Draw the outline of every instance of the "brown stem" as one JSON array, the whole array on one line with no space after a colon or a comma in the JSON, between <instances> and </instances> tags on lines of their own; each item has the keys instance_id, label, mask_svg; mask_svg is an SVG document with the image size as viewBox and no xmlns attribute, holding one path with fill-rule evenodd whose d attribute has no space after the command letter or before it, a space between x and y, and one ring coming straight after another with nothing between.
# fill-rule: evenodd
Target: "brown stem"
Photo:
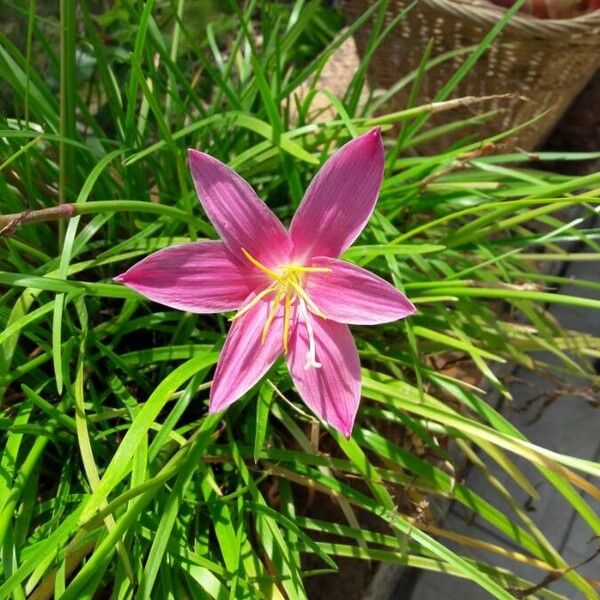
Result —
<instances>
[{"instance_id":1,"label":"brown stem","mask_svg":"<svg viewBox=\"0 0 600 600\"><path fill-rule=\"evenodd\" d=\"M495 151L498 147L493 143L485 143L480 148L465 154L458 156L454 162L449 166L439 170L420 181L419 186L423 188L435 180L456 171L467 169L471 166L470 161L476 158L488 155Z\"/></svg>"},{"instance_id":2,"label":"brown stem","mask_svg":"<svg viewBox=\"0 0 600 600\"><path fill-rule=\"evenodd\" d=\"M10 236L23 224L63 219L67 219L77 214L76 204L66 203L57 206L36 210L27 210L22 212L5 215L0 215L0 236Z\"/></svg>"}]
</instances>

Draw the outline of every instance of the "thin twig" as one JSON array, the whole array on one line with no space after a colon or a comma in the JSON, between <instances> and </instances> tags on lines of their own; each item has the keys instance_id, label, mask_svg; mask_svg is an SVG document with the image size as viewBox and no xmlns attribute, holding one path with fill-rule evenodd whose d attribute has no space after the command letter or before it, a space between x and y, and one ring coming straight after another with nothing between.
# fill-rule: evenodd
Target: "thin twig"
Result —
<instances>
[{"instance_id":1,"label":"thin twig","mask_svg":"<svg viewBox=\"0 0 600 600\"><path fill-rule=\"evenodd\" d=\"M420 181L419 185L422 189L435 180L454 172L467 169L471 166L471 160L484 156L489 155L497 149L496 145L492 143L487 143L475 150L461 155L448 166L433 173Z\"/></svg>"},{"instance_id":2,"label":"thin twig","mask_svg":"<svg viewBox=\"0 0 600 600\"><path fill-rule=\"evenodd\" d=\"M517 598L525 598L545 588L552 583L562 578L567 574L594 560L600 553L600 548L598 548L592 555L581 561L575 564L548 574L541 582L531 587L525 589L521 588L509 588L509 591ZM597 588L597 582L592 580L587 581Z\"/></svg>"}]
</instances>

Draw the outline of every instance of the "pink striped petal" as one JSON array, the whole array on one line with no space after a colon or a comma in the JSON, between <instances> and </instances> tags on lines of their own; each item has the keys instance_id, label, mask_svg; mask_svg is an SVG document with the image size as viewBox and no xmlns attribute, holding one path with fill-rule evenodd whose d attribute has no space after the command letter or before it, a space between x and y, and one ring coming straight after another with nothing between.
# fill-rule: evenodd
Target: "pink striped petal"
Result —
<instances>
[{"instance_id":1,"label":"pink striped petal","mask_svg":"<svg viewBox=\"0 0 600 600\"><path fill-rule=\"evenodd\" d=\"M382 181L384 166L384 155L380 132L377 128L349 142L327 161L311 183L291 223L290 232L294 245L295 259L300 260L316 256L337 257L354 242L365 226L373 211Z\"/></svg>"},{"instance_id":2,"label":"pink striped petal","mask_svg":"<svg viewBox=\"0 0 600 600\"><path fill-rule=\"evenodd\" d=\"M251 270L238 260L228 251L223 243L218 241L207 241L172 246L154 253L145 258L114 279L128 286L149 299L173 308L198 313L210 313L234 310L240 307L248 296L257 286L265 285L265 278Z\"/></svg>"},{"instance_id":3,"label":"pink striped petal","mask_svg":"<svg viewBox=\"0 0 600 600\"><path fill-rule=\"evenodd\" d=\"M248 262L241 251L242 247L262 263L274 267L289 261L292 246L289 234L279 220L257 196L248 183L223 163L204 153L189 149L189 163L197 194L206 213L228 249L242 260Z\"/></svg>"},{"instance_id":4,"label":"pink striped petal","mask_svg":"<svg viewBox=\"0 0 600 600\"><path fill-rule=\"evenodd\" d=\"M210 413L215 413L226 408L238 399L256 383L268 370L282 352L283 318L282 306L271 325L264 344L262 342L262 331L268 317L272 302L272 297L259 302L254 307L234 321L229 331L218 362L210 393Z\"/></svg>"},{"instance_id":5,"label":"pink striped petal","mask_svg":"<svg viewBox=\"0 0 600 600\"><path fill-rule=\"evenodd\" d=\"M343 323L362 325L372 325L394 321L412 315L416 310L413 304L391 284L374 274L360 267L341 260L324 257L319 257L310 261L310 266L330 268L330 273L311 273L306 280L305 289L316 305L329 319Z\"/></svg>"},{"instance_id":6,"label":"pink striped petal","mask_svg":"<svg viewBox=\"0 0 600 600\"><path fill-rule=\"evenodd\" d=\"M322 366L318 368L313 367L305 368L309 344L307 330L302 318L298 318L293 330L287 361L290 373L301 398L313 412L347 437L350 436L360 400L361 386L360 366L358 354L348 326L309 315L313 328L316 345L316 359Z\"/></svg>"}]
</instances>

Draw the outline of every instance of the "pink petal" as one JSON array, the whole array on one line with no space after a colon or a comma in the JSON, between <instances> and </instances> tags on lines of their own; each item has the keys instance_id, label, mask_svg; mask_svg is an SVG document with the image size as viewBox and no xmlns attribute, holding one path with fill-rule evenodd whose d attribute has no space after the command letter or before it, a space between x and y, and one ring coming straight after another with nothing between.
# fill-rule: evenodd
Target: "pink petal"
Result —
<instances>
[{"instance_id":1,"label":"pink petal","mask_svg":"<svg viewBox=\"0 0 600 600\"><path fill-rule=\"evenodd\" d=\"M292 245L288 233L280 221L258 197L248 183L223 163L204 153L189 149L189 163L197 194L208 217L230 251L245 262L248 262L241 251L242 247L262 263L274 267L289 261Z\"/></svg>"},{"instance_id":2,"label":"pink petal","mask_svg":"<svg viewBox=\"0 0 600 600\"><path fill-rule=\"evenodd\" d=\"M360 267L341 260L324 257L319 257L310 261L311 266L330 268L330 273L312 273L306 278L305 289L318 308L331 320L349 324L370 325L394 321L412 315L416 310L413 304L391 284L374 274Z\"/></svg>"},{"instance_id":3,"label":"pink petal","mask_svg":"<svg viewBox=\"0 0 600 600\"><path fill-rule=\"evenodd\" d=\"M311 367L305 368L309 344L306 326L299 316L293 330L287 361L290 373L301 398L313 412L347 437L350 436L360 400L361 386L360 366L358 354L348 326L310 315L316 343L316 360L323 365L319 368Z\"/></svg>"},{"instance_id":4,"label":"pink petal","mask_svg":"<svg viewBox=\"0 0 600 600\"><path fill-rule=\"evenodd\" d=\"M238 309L256 286L264 283L265 279L256 275L231 255L222 242L214 241L201 242L176 245L154 253L140 261L123 274L114 279L123 283L149 299L173 308L198 313L211 313Z\"/></svg>"},{"instance_id":5,"label":"pink petal","mask_svg":"<svg viewBox=\"0 0 600 600\"><path fill-rule=\"evenodd\" d=\"M365 226L373 211L382 181L384 166L384 154L380 131L376 128L346 144L331 158L325 164L312 181L291 223L290 232L294 245L296 261L315 256L337 257L354 242Z\"/></svg>"},{"instance_id":6,"label":"pink petal","mask_svg":"<svg viewBox=\"0 0 600 600\"><path fill-rule=\"evenodd\" d=\"M210 393L210 413L215 413L226 408L238 399L256 383L268 370L282 352L283 312L281 305L277 315L271 325L264 344L262 342L262 331L268 317L272 302L272 297L257 303L255 307L234 321L228 334L218 362Z\"/></svg>"}]
</instances>

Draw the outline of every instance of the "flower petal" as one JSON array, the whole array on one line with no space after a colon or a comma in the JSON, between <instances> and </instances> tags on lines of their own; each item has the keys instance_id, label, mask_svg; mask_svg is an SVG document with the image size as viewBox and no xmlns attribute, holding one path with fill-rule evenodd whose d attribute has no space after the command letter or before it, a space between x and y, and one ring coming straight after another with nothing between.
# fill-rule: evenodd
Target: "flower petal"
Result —
<instances>
[{"instance_id":1,"label":"flower petal","mask_svg":"<svg viewBox=\"0 0 600 600\"><path fill-rule=\"evenodd\" d=\"M316 344L316 359L322 366L318 368L313 367L305 368L309 346L309 337L303 320L299 316L294 326L287 361L290 373L301 398L313 412L347 437L350 436L359 404L361 391L360 362L353 338L347 325L319 318L309 314Z\"/></svg>"},{"instance_id":2,"label":"flower petal","mask_svg":"<svg viewBox=\"0 0 600 600\"><path fill-rule=\"evenodd\" d=\"M343 323L362 325L371 325L394 321L412 315L416 310L413 304L400 292L388 282L365 269L341 260L324 257L319 257L310 261L311 266L332 269L327 273L312 273L306 278L305 289L318 308L330 319Z\"/></svg>"},{"instance_id":3,"label":"flower petal","mask_svg":"<svg viewBox=\"0 0 600 600\"><path fill-rule=\"evenodd\" d=\"M291 223L290 232L294 245L295 259L300 260L316 256L337 257L354 242L363 229L372 214L382 181L384 166L384 155L380 132L378 127L344 145L333 157L328 160L312 181Z\"/></svg>"},{"instance_id":4,"label":"flower petal","mask_svg":"<svg viewBox=\"0 0 600 600\"><path fill-rule=\"evenodd\" d=\"M256 383L268 370L282 352L283 310L281 306L270 327L263 345L262 340L262 331L268 317L272 302L272 298L258 301L254 307L234 321L228 334L217 365L210 393L210 413L215 413L226 408L238 399Z\"/></svg>"},{"instance_id":5,"label":"flower petal","mask_svg":"<svg viewBox=\"0 0 600 600\"><path fill-rule=\"evenodd\" d=\"M228 249L243 261L247 261L240 249L244 248L262 263L272 268L289 260L292 244L288 233L280 221L264 203L257 196L249 184L223 163L204 153L189 149L189 163L197 194L206 213Z\"/></svg>"},{"instance_id":6,"label":"flower petal","mask_svg":"<svg viewBox=\"0 0 600 600\"><path fill-rule=\"evenodd\" d=\"M115 281L121 282L149 299L173 308L198 313L212 313L238 309L256 286L265 285L265 278L256 274L238 260L230 253L221 241L205 241L172 246L154 253L143 259L121 275L115 277Z\"/></svg>"}]
</instances>

